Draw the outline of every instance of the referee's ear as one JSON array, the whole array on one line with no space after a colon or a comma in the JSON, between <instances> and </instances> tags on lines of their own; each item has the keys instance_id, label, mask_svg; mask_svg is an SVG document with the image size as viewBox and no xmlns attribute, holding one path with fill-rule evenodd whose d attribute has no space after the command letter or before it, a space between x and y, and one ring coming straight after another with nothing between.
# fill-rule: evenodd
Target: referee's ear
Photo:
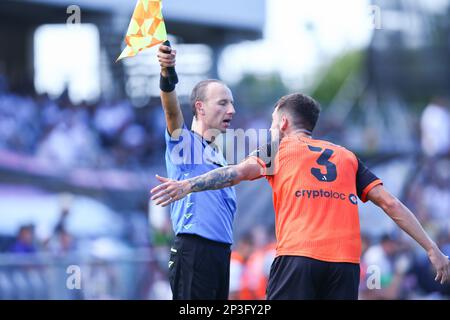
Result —
<instances>
[{"instance_id":1,"label":"referee's ear","mask_svg":"<svg viewBox=\"0 0 450 320\"><path fill-rule=\"evenodd\" d=\"M203 101L196 101L195 104L196 114L199 115L199 114L203 116L205 115L204 106L202 102Z\"/></svg>"}]
</instances>

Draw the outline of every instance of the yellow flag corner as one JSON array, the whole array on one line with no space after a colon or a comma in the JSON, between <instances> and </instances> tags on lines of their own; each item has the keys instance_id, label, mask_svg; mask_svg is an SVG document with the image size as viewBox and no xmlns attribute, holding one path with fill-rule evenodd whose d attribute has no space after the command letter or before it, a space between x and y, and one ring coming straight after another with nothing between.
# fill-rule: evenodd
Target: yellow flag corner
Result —
<instances>
[{"instance_id":1,"label":"yellow flag corner","mask_svg":"<svg viewBox=\"0 0 450 320\"><path fill-rule=\"evenodd\" d=\"M162 12L162 0L138 0L135 8L125 37L126 47L116 61L117 62L126 57L132 57L144 50L159 44L167 40L167 34Z\"/></svg>"}]
</instances>

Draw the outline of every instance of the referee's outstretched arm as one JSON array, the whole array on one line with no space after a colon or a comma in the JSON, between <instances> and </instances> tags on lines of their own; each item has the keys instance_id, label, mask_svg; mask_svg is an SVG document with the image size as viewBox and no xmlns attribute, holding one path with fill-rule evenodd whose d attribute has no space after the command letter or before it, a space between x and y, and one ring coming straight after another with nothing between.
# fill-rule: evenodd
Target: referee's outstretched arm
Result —
<instances>
[{"instance_id":1,"label":"referee's outstretched arm","mask_svg":"<svg viewBox=\"0 0 450 320\"><path fill-rule=\"evenodd\" d=\"M165 115L168 132L174 138L181 134L181 130L177 130L182 128L184 123L183 115L180 106L175 89L175 83L170 83L168 75L168 67L175 67L176 57L176 50L173 50L170 46L161 45L157 55L161 68L160 91L161 100Z\"/></svg>"},{"instance_id":2,"label":"referee's outstretched arm","mask_svg":"<svg viewBox=\"0 0 450 320\"><path fill-rule=\"evenodd\" d=\"M408 208L399 200L385 189L382 185L378 185L369 191L366 198L371 201L376 205L383 209L388 216L403 230L425 249L431 262L435 268L437 273L435 280L443 284L447 281L450 281L450 262L447 256L442 253L434 242L426 233L416 218Z\"/></svg>"},{"instance_id":3,"label":"referee's outstretched arm","mask_svg":"<svg viewBox=\"0 0 450 320\"><path fill-rule=\"evenodd\" d=\"M156 205L160 205L164 207L175 201L180 200L190 193L208 190L217 190L235 185L245 180L253 180L262 177L261 167L254 158L250 157L238 164L219 168L199 176L189 179L179 181L161 177L157 175L157 179L162 183L150 191L152 195L151 199L156 202Z\"/></svg>"}]
</instances>

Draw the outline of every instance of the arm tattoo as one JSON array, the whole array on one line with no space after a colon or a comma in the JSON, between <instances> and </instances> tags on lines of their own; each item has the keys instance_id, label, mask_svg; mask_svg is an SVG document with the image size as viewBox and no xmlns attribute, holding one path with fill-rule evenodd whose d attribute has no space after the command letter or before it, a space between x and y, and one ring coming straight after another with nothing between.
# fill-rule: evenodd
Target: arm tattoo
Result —
<instances>
[{"instance_id":1,"label":"arm tattoo","mask_svg":"<svg viewBox=\"0 0 450 320\"><path fill-rule=\"evenodd\" d=\"M197 177L190 179L191 187L192 192L197 192L207 190L214 190L232 186L234 184L233 182L238 175L234 167L228 166L229 167L219 168Z\"/></svg>"}]
</instances>

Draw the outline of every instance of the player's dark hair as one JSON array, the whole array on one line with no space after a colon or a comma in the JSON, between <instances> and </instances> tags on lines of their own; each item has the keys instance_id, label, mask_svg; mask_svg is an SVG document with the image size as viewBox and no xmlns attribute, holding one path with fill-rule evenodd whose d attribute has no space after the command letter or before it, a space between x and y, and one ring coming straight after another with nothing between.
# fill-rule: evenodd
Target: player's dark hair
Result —
<instances>
[{"instance_id":1,"label":"player's dark hair","mask_svg":"<svg viewBox=\"0 0 450 320\"><path fill-rule=\"evenodd\" d=\"M297 93L284 96L277 102L278 110L282 110L290 114L294 122L293 126L297 128L302 128L312 132L314 129L318 120L321 110L320 104L312 98L303 94Z\"/></svg>"},{"instance_id":2,"label":"player's dark hair","mask_svg":"<svg viewBox=\"0 0 450 320\"><path fill-rule=\"evenodd\" d=\"M212 83L219 83L225 85L222 81L215 79L210 79L199 82L193 89L190 98L190 102L194 118L195 117L197 116L196 111L195 105L197 101L205 101L206 97L206 93L208 85Z\"/></svg>"}]
</instances>

